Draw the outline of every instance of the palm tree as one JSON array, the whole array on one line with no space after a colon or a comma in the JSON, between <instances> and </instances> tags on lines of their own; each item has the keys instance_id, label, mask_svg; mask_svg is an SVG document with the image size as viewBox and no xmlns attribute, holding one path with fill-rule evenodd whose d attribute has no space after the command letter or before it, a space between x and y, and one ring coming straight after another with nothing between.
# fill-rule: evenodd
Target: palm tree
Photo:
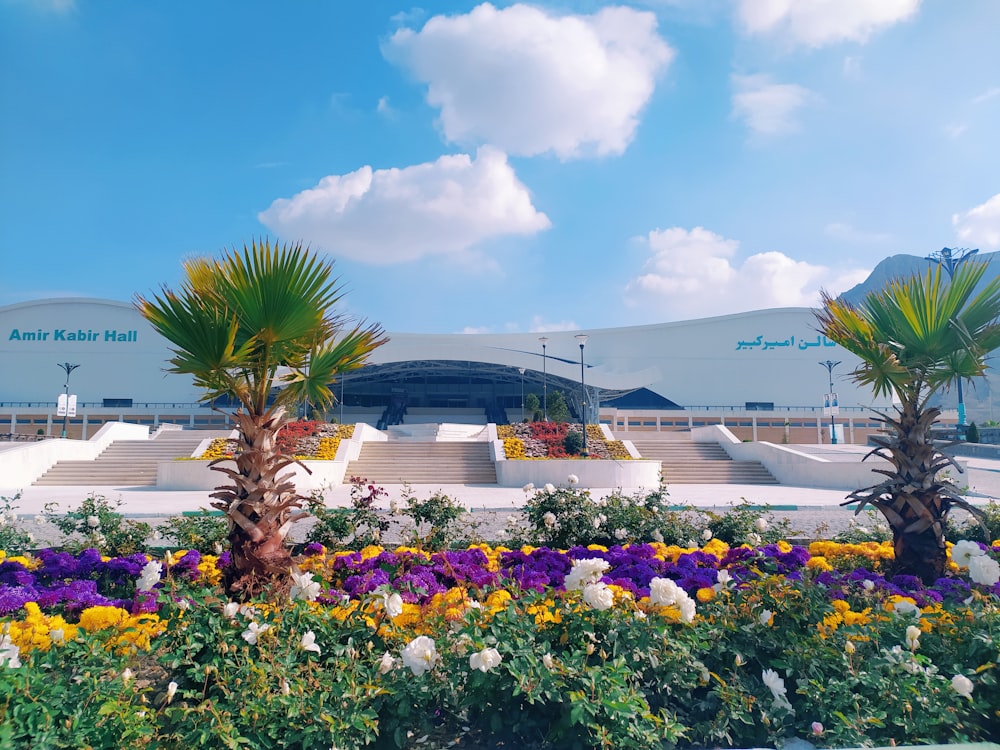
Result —
<instances>
[{"instance_id":1,"label":"palm tree","mask_svg":"<svg viewBox=\"0 0 1000 750\"><path fill-rule=\"evenodd\" d=\"M881 484L851 493L848 502L860 501L857 513L870 504L884 515L893 531L896 573L915 575L929 582L944 575L946 560L944 523L951 508L959 507L977 514L959 495L955 486L938 473L955 462L934 445L930 431L940 415L940 408L928 405L931 396L955 380L984 375L988 353L1000 346L1000 279L990 280L978 294L974 292L988 265L983 263L966 263L956 270L949 284L942 280L940 267L929 268L926 274L890 281L884 289L869 293L858 307L823 293L823 309L817 313L821 332L862 360L851 376L857 383L872 386L876 396L891 396L898 404L893 415L881 413L879 419L886 427L886 434L873 439L878 446L869 454L883 457L891 463L893 470L874 470L888 477Z\"/></svg>"},{"instance_id":2,"label":"palm tree","mask_svg":"<svg viewBox=\"0 0 1000 750\"><path fill-rule=\"evenodd\" d=\"M387 341L379 325L352 321L334 311L345 292L333 272L333 261L322 260L300 244L279 247L266 240L225 252L220 260L200 258L185 262L183 283L176 292L165 286L149 298L137 295L135 305L156 331L173 344L170 372L191 375L207 401L228 395L240 404L233 417L242 447L235 456L235 469L215 462L210 467L227 475L231 483L216 488L212 505L228 514L232 561L225 575L227 588L232 594L252 595L270 581L287 575L293 564L286 540L292 521L301 516L302 501L286 469L296 460L280 451L275 438L288 420L286 408L305 401L323 409L335 400L330 384L339 373L362 366L370 352Z\"/></svg>"}]
</instances>

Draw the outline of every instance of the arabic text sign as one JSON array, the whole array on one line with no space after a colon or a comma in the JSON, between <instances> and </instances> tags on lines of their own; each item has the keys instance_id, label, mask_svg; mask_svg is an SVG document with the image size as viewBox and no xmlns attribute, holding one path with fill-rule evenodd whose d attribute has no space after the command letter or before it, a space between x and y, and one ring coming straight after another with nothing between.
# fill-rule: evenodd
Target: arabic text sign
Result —
<instances>
[{"instance_id":1,"label":"arabic text sign","mask_svg":"<svg viewBox=\"0 0 1000 750\"><path fill-rule=\"evenodd\" d=\"M738 340L736 350L740 351L758 349L764 351L775 350L783 348L796 348L800 350L806 350L813 347L835 347L836 343L823 336L817 334L814 340L803 338L797 340L794 335L782 340L765 340L762 334L750 340Z\"/></svg>"}]
</instances>

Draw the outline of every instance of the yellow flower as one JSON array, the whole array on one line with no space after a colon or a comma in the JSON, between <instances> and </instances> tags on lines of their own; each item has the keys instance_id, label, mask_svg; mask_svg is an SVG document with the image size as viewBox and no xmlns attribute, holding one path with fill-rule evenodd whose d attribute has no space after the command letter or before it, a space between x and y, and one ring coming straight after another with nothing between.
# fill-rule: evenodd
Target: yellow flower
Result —
<instances>
[{"instance_id":1,"label":"yellow flower","mask_svg":"<svg viewBox=\"0 0 1000 750\"><path fill-rule=\"evenodd\" d=\"M820 571L832 571L833 567L828 563L825 557L821 556L810 557L805 566L809 569Z\"/></svg>"},{"instance_id":2,"label":"yellow flower","mask_svg":"<svg viewBox=\"0 0 1000 750\"><path fill-rule=\"evenodd\" d=\"M715 597L715 592L713 588L709 587L698 588L696 595L697 602L706 603L712 601Z\"/></svg>"}]
</instances>

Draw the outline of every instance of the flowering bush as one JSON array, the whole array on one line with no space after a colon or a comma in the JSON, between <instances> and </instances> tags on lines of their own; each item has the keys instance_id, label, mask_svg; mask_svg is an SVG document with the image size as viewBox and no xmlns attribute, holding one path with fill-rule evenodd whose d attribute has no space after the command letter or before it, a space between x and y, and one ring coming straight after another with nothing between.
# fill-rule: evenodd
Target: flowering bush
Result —
<instances>
[{"instance_id":1,"label":"flowering bush","mask_svg":"<svg viewBox=\"0 0 1000 750\"><path fill-rule=\"evenodd\" d=\"M507 459L527 459L580 458L579 449L582 445L582 433L580 424L549 422L535 422L497 426L498 438L503 441ZM606 441L600 425L587 425L587 454L592 458L627 460L632 458L621 441Z\"/></svg>"},{"instance_id":2,"label":"flowering bush","mask_svg":"<svg viewBox=\"0 0 1000 750\"><path fill-rule=\"evenodd\" d=\"M592 498L569 476L565 487L535 491L526 504L528 544L444 549L458 504L441 494L398 510L414 519L414 545L389 549L375 545L383 529L372 507L381 490L355 477L353 509L357 547L337 551L313 542L297 560L291 587L254 601L230 602L219 585L227 558L186 549L157 558L141 553L109 557L92 548L73 554L45 549L27 557L0 552L0 731L4 747L428 747L452 746L462 737L479 746L648 748L652 747L779 746L794 738L829 747L985 740L1000 736L1000 544L963 540L949 546L949 575L928 586L915 577L884 575L893 545L884 542L788 544L764 510L744 504L723 515L670 507L664 489L641 497Z\"/></svg>"},{"instance_id":3,"label":"flowering bush","mask_svg":"<svg viewBox=\"0 0 1000 750\"><path fill-rule=\"evenodd\" d=\"M444 747L463 737L480 746L540 747L779 746L793 738L833 747L993 740L1000 732L1000 543L961 542L950 548L949 576L927 586L912 576L887 577L865 565L843 567L845 560L881 560L885 548L818 542L808 549L785 543L734 546L714 538L700 545L639 544L512 548L482 545L437 552L375 546L335 552L313 544L298 561L293 590L245 603L227 601L218 585L223 558L183 550L156 561L143 554L107 559L91 549L74 555L43 550L34 556L0 557L0 735L10 747L361 747Z\"/></svg>"},{"instance_id":4,"label":"flowering bush","mask_svg":"<svg viewBox=\"0 0 1000 750\"><path fill-rule=\"evenodd\" d=\"M287 424L277 436L277 445L282 451L301 460L334 460L341 440L350 439L353 435L355 424L342 425L310 420L299 420ZM201 460L214 460L222 458L230 458L240 449L239 440L225 438L212 439L207 449L197 458Z\"/></svg>"}]
</instances>

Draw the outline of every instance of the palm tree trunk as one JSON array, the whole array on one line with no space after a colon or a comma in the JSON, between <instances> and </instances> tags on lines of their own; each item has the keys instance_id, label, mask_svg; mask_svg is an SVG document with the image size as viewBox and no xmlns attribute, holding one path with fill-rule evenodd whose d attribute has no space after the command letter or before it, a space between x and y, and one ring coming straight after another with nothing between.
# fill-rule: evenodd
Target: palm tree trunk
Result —
<instances>
[{"instance_id":1,"label":"palm tree trunk","mask_svg":"<svg viewBox=\"0 0 1000 750\"><path fill-rule=\"evenodd\" d=\"M302 508L302 499L297 493L290 473L282 473L295 460L281 452L277 445L277 435L286 422L283 407L259 415L249 414L239 411L234 415L243 449L234 459L237 467L211 465L213 469L227 474L232 481L231 485L220 486L211 496L219 500L211 505L226 512L230 526L229 534L231 561L223 573L227 592L232 596L248 598L271 586L277 579L286 578L294 563L285 541L294 510Z\"/></svg>"}]
</instances>

